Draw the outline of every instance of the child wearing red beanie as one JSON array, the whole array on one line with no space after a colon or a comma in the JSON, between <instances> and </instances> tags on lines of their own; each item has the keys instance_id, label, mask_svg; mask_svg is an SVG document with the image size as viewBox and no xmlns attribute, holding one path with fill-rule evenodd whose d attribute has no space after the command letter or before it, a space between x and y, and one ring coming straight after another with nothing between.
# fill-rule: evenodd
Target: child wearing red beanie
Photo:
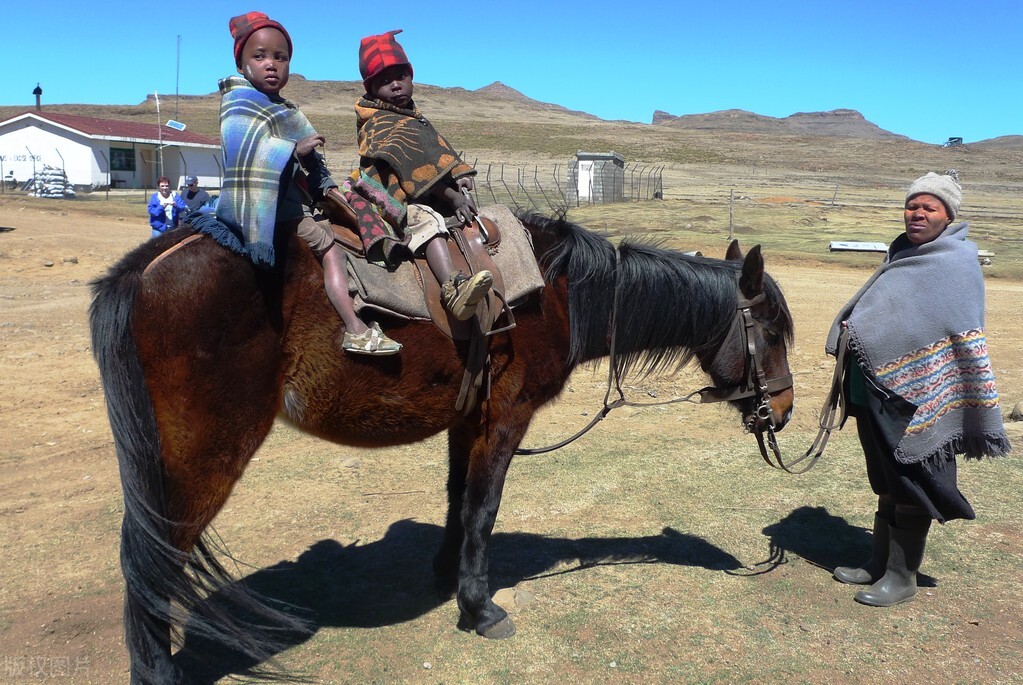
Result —
<instances>
[{"instance_id":1,"label":"child wearing red beanie","mask_svg":"<svg viewBox=\"0 0 1023 685\"><path fill-rule=\"evenodd\" d=\"M453 215L466 225L470 224L477 211L470 193L473 188L472 176L477 172L461 160L457 153L420 112L413 101L412 65L395 37L399 30L363 38L360 45L359 64L366 92L356 105L360 169L353 172L351 181L355 191L373 204L387 223L400 235L409 237L408 247L414 252L422 251L441 286L442 299L447 310L458 320L466 320L474 315L477 305L491 288L493 277L489 271L483 270L469 276L453 268L445 240L449 234L440 211Z\"/></svg>"},{"instance_id":2,"label":"child wearing red beanie","mask_svg":"<svg viewBox=\"0 0 1023 685\"><path fill-rule=\"evenodd\" d=\"M348 284L345 253L335 244L329 222L314 219L312 209L315 201L336 186L316 148L325 145L325 137L317 132L297 107L279 95L290 78L290 63L293 47L290 36L281 24L256 11L232 18L229 25L234 42L234 57L239 75L221 79L221 129L225 175L216 215L239 238L246 253L259 266L272 267L275 263L275 232L294 231L307 243L322 266L327 297L343 319L346 330L341 348L352 353L383 355L397 353L402 346L386 336L375 322L368 326L356 315Z\"/></svg>"}]
</instances>

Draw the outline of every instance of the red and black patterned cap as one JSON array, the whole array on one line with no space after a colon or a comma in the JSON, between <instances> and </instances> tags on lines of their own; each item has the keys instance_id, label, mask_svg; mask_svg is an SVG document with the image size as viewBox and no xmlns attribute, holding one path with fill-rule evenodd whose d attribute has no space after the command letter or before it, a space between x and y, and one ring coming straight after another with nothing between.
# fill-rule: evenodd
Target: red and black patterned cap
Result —
<instances>
[{"instance_id":1,"label":"red and black patterned cap","mask_svg":"<svg viewBox=\"0 0 1023 685\"><path fill-rule=\"evenodd\" d=\"M273 28L283 33L288 45L289 55L293 54L293 45L290 36L284 27L278 22L269 18L266 14L254 11L230 18L229 25L231 34L235 41L234 46L234 54L237 66L241 66L241 56L245 43L252 34L263 28Z\"/></svg>"},{"instance_id":2,"label":"red and black patterned cap","mask_svg":"<svg viewBox=\"0 0 1023 685\"><path fill-rule=\"evenodd\" d=\"M408 65L410 76L412 72L412 67L402 47L394 37L403 31L399 29L382 34L365 37L361 39L359 54L359 68L367 93L370 89L370 81L376 76L389 67L399 65Z\"/></svg>"}]
</instances>

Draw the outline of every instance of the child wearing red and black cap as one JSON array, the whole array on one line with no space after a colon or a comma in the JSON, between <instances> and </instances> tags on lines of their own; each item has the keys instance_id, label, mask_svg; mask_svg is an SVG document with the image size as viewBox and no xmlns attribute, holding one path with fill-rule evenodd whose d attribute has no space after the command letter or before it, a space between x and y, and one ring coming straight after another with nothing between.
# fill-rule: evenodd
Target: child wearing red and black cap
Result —
<instances>
[{"instance_id":1,"label":"child wearing red and black cap","mask_svg":"<svg viewBox=\"0 0 1023 685\"><path fill-rule=\"evenodd\" d=\"M374 204L384 219L401 234L410 236L409 247L413 252L422 251L442 288L442 298L446 308L457 320L469 319L492 285L492 273L483 269L470 277L453 268L445 240L449 234L439 210L455 216L465 224L470 224L477 211L470 194L473 187L472 177L477 172L461 160L457 153L420 112L413 101L412 65L395 37L401 30L363 38L360 43L359 64L366 92L356 105L360 168L352 174L353 189Z\"/></svg>"},{"instance_id":2,"label":"child wearing red and black cap","mask_svg":"<svg viewBox=\"0 0 1023 685\"><path fill-rule=\"evenodd\" d=\"M346 330L341 348L356 353L381 355L398 353L402 345L385 336L376 323L368 325L357 317L348 287L345 253L335 244L329 222L314 220L312 212L314 201L336 186L316 148L325 145L325 137L317 132L298 108L279 94L289 81L293 43L284 26L258 11L231 18L229 26L234 42L234 55L238 73L244 77L232 76L219 81L222 95L220 115L225 177L216 213L218 219L229 227L241 243L244 250L257 265L271 268L275 263L275 234L277 230L296 231L311 249L322 265L327 296L343 320Z\"/></svg>"}]
</instances>

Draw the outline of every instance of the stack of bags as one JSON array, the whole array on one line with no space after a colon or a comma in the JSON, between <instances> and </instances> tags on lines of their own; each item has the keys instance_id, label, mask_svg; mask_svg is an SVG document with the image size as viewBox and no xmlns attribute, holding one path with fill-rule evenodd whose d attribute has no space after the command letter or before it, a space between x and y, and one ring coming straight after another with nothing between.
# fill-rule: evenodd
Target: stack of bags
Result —
<instances>
[{"instance_id":1,"label":"stack of bags","mask_svg":"<svg viewBox=\"0 0 1023 685\"><path fill-rule=\"evenodd\" d=\"M63 169L44 164L42 170L33 180L31 194L38 197L57 198L75 197L74 187L68 182L67 177Z\"/></svg>"}]
</instances>

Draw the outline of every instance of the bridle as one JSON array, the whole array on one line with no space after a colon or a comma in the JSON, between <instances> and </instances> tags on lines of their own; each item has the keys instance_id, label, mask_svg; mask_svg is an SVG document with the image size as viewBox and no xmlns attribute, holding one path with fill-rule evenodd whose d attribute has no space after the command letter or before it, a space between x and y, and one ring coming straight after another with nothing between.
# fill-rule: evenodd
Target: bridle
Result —
<instances>
[{"instance_id":1,"label":"bridle","mask_svg":"<svg viewBox=\"0 0 1023 685\"><path fill-rule=\"evenodd\" d=\"M767 379L753 333L752 307L763 302L766 296L762 292L749 300L740 299L737 305L738 329L745 359L743 380L738 385L724 388L707 387L697 391L701 403L732 401L752 397L755 401L755 410L744 422L745 431L755 435L762 458L768 465L793 474L802 474L813 468L822 455L832 431L840 427L845 418L845 407L841 390L846 348L845 331L839 341L838 356L829 394L818 418L819 431L812 444L804 454L792 461L786 462L782 455L775 433L776 426L770 404L772 394L792 388L792 374ZM807 463L799 469L794 468L803 462Z\"/></svg>"},{"instance_id":2,"label":"bridle","mask_svg":"<svg viewBox=\"0 0 1023 685\"><path fill-rule=\"evenodd\" d=\"M616 357L616 326L619 301L619 289L616 282L614 302L611 318L608 385L602 408L582 430L558 443L542 448L517 448L514 453L520 455L535 455L554 451L576 440L591 429L614 409L621 406L648 407L688 402L710 403L735 401L748 398L754 398L755 409L744 421L745 431L755 435L762 458L769 465L792 474L805 473L815 466L822 454L831 432L840 426L845 417L845 406L842 400L841 386L845 352L845 335L839 341L839 352L831 389L819 417L819 432L811 446L802 456L788 463L783 459L775 434L775 423L770 402L773 394L792 388L793 382L791 373L767 379L753 330L755 325L752 309L766 300L766 294L762 292L749 299L740 298L737 302L733 330L737 327L744 358L744 372L741 382L728 387L707 386L682 397L660 402L633 402L625 399ZM711 366L728 344L727 338L711 362ZM609 402L613 387L619 398ZM799 470L794 467L804 462L809 462ZM839 406L841 410L839 420L835 421Z\"/></svg>"}]
</instances>

